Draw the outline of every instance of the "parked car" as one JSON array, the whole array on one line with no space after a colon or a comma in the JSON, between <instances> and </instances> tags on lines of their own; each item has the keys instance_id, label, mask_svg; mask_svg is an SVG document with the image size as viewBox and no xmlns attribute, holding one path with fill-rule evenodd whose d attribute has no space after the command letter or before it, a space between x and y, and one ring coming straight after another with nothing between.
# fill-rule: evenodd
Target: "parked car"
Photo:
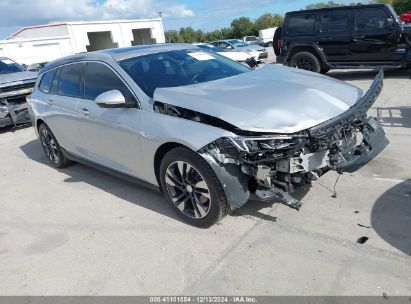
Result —
<instances>
[{"instance_id":1,"label":"parked car","mask_svg":"<svg viewBox=\"0 0 411 304\"><path fill-rule=\"evenodd\" d=\"M39 63L35 63L28 66L27 67L26 69L29 71L37 72L47 64L49 62L41 62Z\"/></svg>"},{"instance_id":2,"label":"parked car","mask_svg":"<svg viewBox=\"0 0 411 304\"><path fill-rule=\"evenodd\" d=\"M259 44L259 40L258 37L254 36L247 36L243 37L242 41L247 44L250 45L257 45Z\"/></svg>"},{"instance_id":3,"label":"parked car","mask_svg":"<svg viewBox=\"0 0 411 304\"><path fill-rule=\"evenodd\" d=\"M387 144L383 130L375 119L367 116L367 110L371 107L382 89L383 75L381 70L365 95L359 88L332 78L278 65L270 65L254 70L217 54L186 44L164 44L107 50L74 55L50 63L41 71L30 100L30 111L35 131L51 164L58 168L66 167L72 160L81 162L162 191L167 200L184 221L196 226L207 227L215 223L228 212L245 204L251 198L264 200L276 198L293 208L300 208L300 202L291 195L293 188L308 184L329 170L353 172L378 154Z\"/></svg>"},{"instance_id":4,"label":"parked car","mask_svg":"<svg viewBox=\"0 0 411 304\"><path fill-rule=\"evenodd\" d=\"M259 31L259 41L260 45L266 47L270 46L270 48L273 44L273 40L275 31L276 31L277 27L272 27L274 28L270 28L264 29Z\"/></svg>"},{"instance_id":5,"label":"parked car","mask_svg":"<svg viewBox=\"0 0 411 304\"><path fill-rule=\"evenodd\" d=\"M241 62L246 62L252 56L248 53L242 52L231 52L226 49L221 49L211 44L205 43L199 43L194 45L200 48L215 52L223 56L236 61Z\"/></svg>"},{"instance_id":6,"label":"parked car","mask_svg":"<svg viewBox=\"0 0 411 304\"><path fill-rule=\"evenodd\" d=\"M245 52L249 54L257 61L268 58L268 54L265 48L262 47L258 45L249 45L240 40L234 39L229 39L227 40L221 40L213 42L211 44L221 49L238 52Z\"/></svg>"},{"instance_id":7,"label":"parked car","mask_svg":"<svg viewBox=\"0 0 411 304\"><path fill-rule=\"evenodd\" d=\"M281 36L282 42L280 54L277 58L277 62L302 69L324 73L331 69L338 68L405 67L411 65L411 26L405 26L398 18L391 6L382 4L361 5L290 12L286 14Z\"/></svg>"},{"instance_id":8,"label":"parked car","mask_svg":"<svg viewBox=\"0 0 411 304\"><path fill-rule=\"evenodd\" d=\"M405 22L406 23L411 23L411 11L409 12L408 12L404 14L403 13L400 17L401 21Z\"/></svg>"},{"instance_id":9,"label":"parked car","mask_svg":"<svg viewBox=\"0 0 411 304\"><path fill-rule=\"evenodd\" d=\"M35 83L37 75L37 73L27 71L21 66L9 58L4 57L0 57L0 127L20 124L30 122L30 118L28 113L26 101L26 96L30 94Z\"/></svg>"}]
</instances>

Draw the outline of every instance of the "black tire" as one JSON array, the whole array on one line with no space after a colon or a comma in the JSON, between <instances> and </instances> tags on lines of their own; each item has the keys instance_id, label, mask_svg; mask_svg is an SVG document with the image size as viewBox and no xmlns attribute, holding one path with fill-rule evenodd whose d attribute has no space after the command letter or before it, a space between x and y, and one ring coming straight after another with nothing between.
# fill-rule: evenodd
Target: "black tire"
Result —
<instances>
[{"instance_id":1,"label":"black tire","mask_svg":"<svg viewBox=\"0 0 411 304\"><path fill-rule=\"evenodd\" d=\"M278 27L275 32L274 35L272 44L274 51L275 55L278 56L280 55L280 48L278 44L278 40L281 39L282 29L282 27Z\"/></svg>"},{"instance_id":2,"label":"black tire","mask_svg":"<svg viewBox=\"0 0 411 304\"><path fill-rule=\"evenodd\" d=\"M323 74L325 74L330 71L330 68L321 68L321 69L320 73Z\"/></svg>"},{"instance_id":3,"label":"black tire","mask_svg":"<svg viewBox=\"0 0 411 304\"><path fill-rule=\"evenodd\" d=\"M405 41L408 46L411 46L411 36L410 35L406 35L404 38Z\"/></svg>"},{"instance_id":4,"label":"black tire","mask_svg":"<svg viewBox=\"0 0 411 304\"><path fill-rule=\"evenodd\" d=\"M321 69L321 66L319 61L316 56L309 52L300 52L293 55L288 64L291 67L293 67L306 70L317 73L320 73Z\"/></svg>"},{"instance_id":5,"label":"black tire","mask_svg":"<svg viewBox=\"0 0 411 304\"><path fill-rule=\"evenodd\" d=\"M71 161L64 156L61 149L60 145L48 126L43 122L39 127L39 135L42 146L45 153L47 157L53 166L57 168L64 168L71 164Z\"/></svg>"},{"instance_id":6,"label":"black tire","mask_svg":"<svg viewBox=\"0 0 411 304\"><path fill-rule=\"evenodd\" d=\"M177 147L167 153L161 161L160 170L160 178L161 186L164 196L169 202L183 221L194 226L202 228L207 228L216 223L229 212L229 206L227 202L224 190L219 180L210 166L201 156L187 148L181 147Z\"/></svg>"}]
</instances>

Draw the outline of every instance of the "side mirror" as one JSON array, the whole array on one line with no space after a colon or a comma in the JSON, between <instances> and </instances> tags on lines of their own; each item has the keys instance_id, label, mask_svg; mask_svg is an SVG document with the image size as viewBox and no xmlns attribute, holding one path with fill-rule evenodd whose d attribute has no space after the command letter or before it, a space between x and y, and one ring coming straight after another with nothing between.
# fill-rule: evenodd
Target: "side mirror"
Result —
<instances>
[{"instance_id":1,"label":"side mirror","mask_svg":"<svg viewBox=\"0 0 411 304\"><path fill-rule=\"evenodd\" d=\"M102 93L95 98L95 101L97 105L103 108L116 108L125 106L126 104L125 98L122 93L118 90L112 90Z\"/></svg>"},{"instance_id":2,"label":"side mirror","mask_svg":"<svg viewBox=\"0 0 411 304\"><path fill-rule=\"evenodd\" d=\"M385 20L385 24L384 24L386 28L391 29L394 27L394 22L393 18L388 18Z\"/></svg>"}]
</instances>

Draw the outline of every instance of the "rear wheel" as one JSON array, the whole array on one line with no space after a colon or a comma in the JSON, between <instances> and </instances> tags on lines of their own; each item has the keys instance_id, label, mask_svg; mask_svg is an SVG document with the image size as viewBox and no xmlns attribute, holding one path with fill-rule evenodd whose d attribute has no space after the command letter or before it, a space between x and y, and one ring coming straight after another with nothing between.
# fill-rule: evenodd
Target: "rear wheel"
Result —
<instances>
[{"instance_id":1,"label":"rear wheel","mask_svg":"<svg viewBox=\"0 0 411 304\"><path fill-rule=\"evenodd\" d=\"M45 153L47 157L53 166L57 168L62 168L66 167L70 164L70 160L67 159L63 154L60 146L57 140L54 135L46 124L42 123L39 127L39 135L42 146Z\"/></svg>"},{"instance_id":2,"label":"rear wheel","mask_svg":"<svg viewBox=\"0 0 411 304\"><path fill-rule=\"evenodd\" d=\"M300 52L293 55L288 64L290 67L294 67L296 68L314 72L316 73L320 73L321 69L320 63L316 56L309 52Z\"/></svg>"},{"instance_id":3,"label":"rear wheel","mask_svg":"<svg viewBox=\"0 0 411 304\"><path fill-rule=\"evenodd\" d=\"M208 163L200 156L196 153L184 147L178 147L168 152L164 157L160 166L160 180L162 189L166 198L171 204L178 214L185 222L198 227L206 228L218 222L229 210L223 187Z\"/></svg>"}]
</instances>

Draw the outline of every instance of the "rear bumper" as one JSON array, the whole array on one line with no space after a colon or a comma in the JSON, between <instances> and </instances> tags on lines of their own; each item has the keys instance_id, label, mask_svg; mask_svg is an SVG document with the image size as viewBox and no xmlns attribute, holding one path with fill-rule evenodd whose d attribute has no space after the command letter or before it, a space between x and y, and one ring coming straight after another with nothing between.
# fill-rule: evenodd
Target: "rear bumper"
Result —
<instances>
[{"instance_id":1,"label":"rear bumper","mask_svg":"<svg viewBox=\"0 0 411 304\"><path fill-rule=\"evenodd\" d=\"M285 62L286 57L284 56L278 55L280 56L276 56L276 62L282 64Z\"/></svg>"}]
</instances>

